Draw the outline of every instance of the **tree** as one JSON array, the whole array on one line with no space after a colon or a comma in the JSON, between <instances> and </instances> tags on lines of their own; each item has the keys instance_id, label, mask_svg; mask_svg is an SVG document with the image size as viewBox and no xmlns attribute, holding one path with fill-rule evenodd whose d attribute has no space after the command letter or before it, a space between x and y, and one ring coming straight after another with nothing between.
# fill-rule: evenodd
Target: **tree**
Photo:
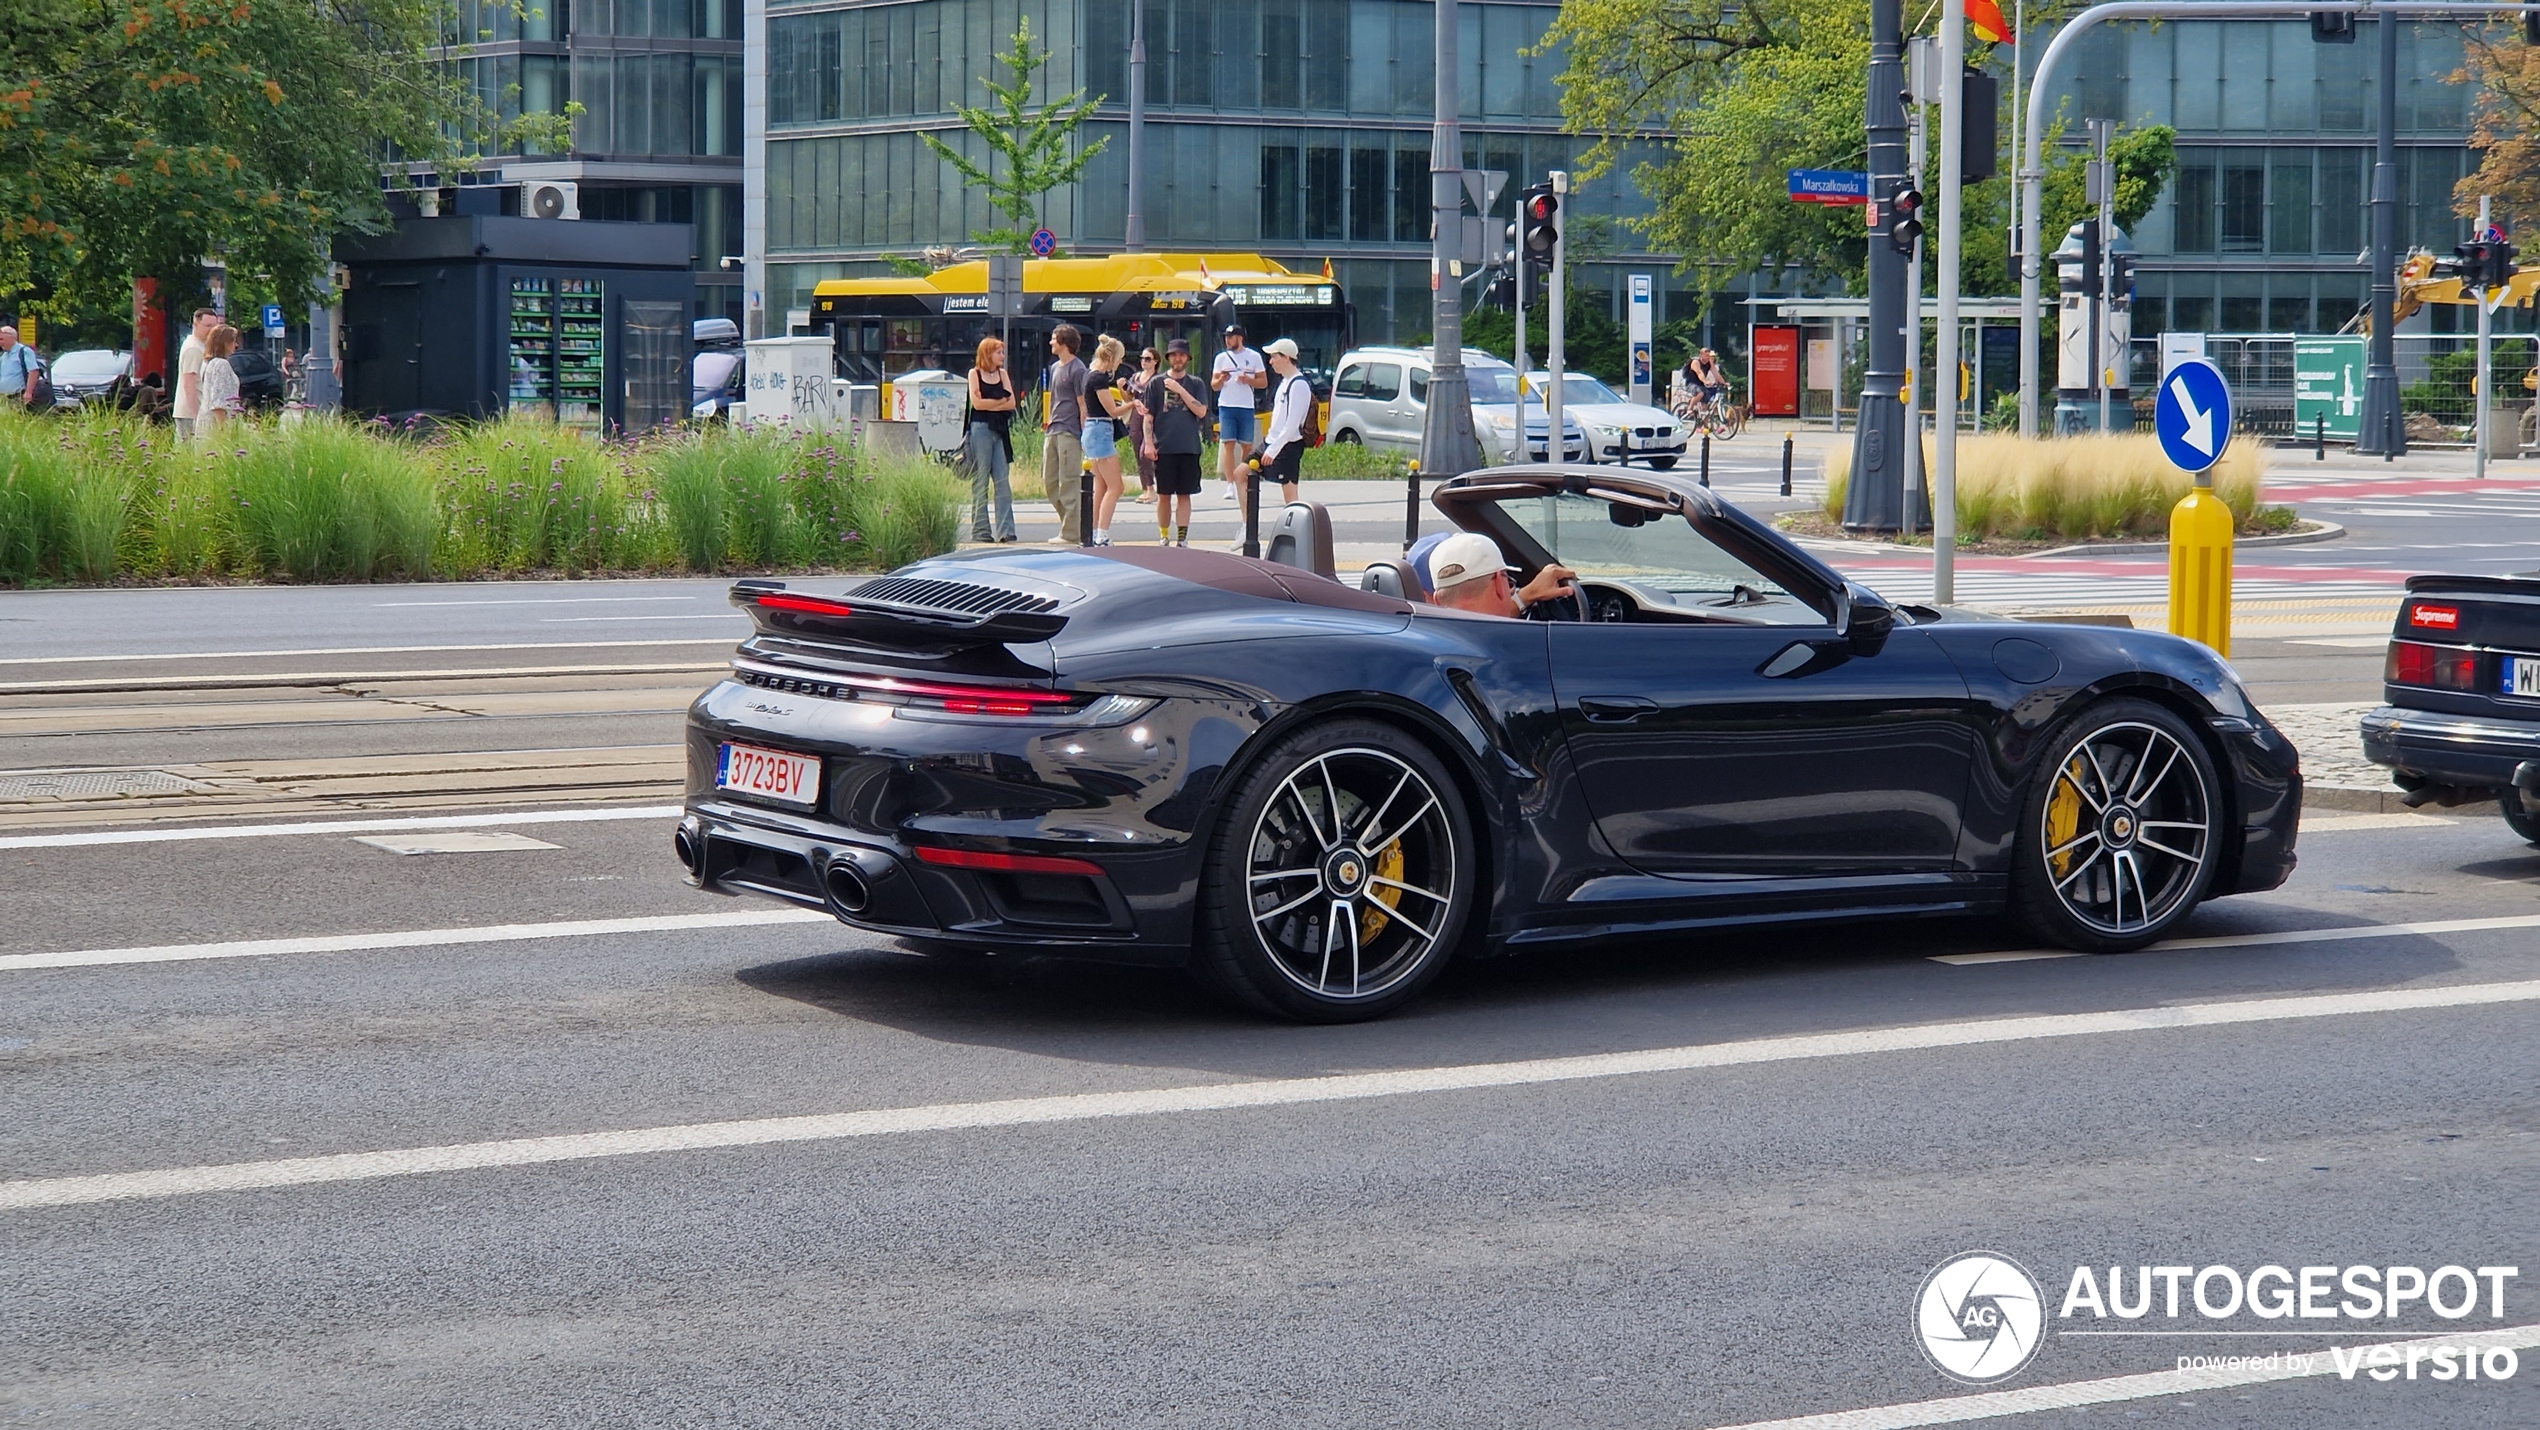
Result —
<instances>
[{"instance_id":1,"label":"tree","mask_svg":"<svg viewBox=\"0 0 2540 1430\"><path fill-rule=\"evenodd\" d=\"M2469 146L2482 157L2478 168L2455 187L2456 211L2464 216L2475 216L2479 195L2492 197L2494 218L2511 230L2540 220L2540 47L2524 43L2517 26L2503 25L2465 31L2465 66L2449 79L2475 85Z\"/></svg>"},{"instance_id":2,"label":"tree","mask_svg":"<svg viewBox=\"0 0 2540 1430\"><path fill-rule=\"evenodd\" d=\"M172 303L191 298L203 258L220 257L244 286L289 303L315 296L334 234L385 227L380 161L386 153L447 174L475 147L542 133L562 118L535 115L504 133L437 56L448 12L439 0L17 0L0 37L0 91L0 289L25 294L23 306L59 319L128 312L132 277L159 276Z\"/></svg>"},{"instance_id":3,"label":"tree","mask_svg":"<svg viewBox=\"0 0 2540 1430\"><path fill-rule=\"evenodd\" d=\"M1047 191L1076 181L1092 158L1107 146L1107 137L1071 153L1076 131L1101 102L1103 96L1086 97L1081 89L1033 109L1034 75L1049 62L1051 51L1034 48L1026 16L1013 36L1013 49L994 58L1013 75L1010 85L982 77L993 102L990 107L957 106L955 111L988 151L987 164L983 167L931 134L922 135L929 148L961 174L967 184L985 191L991 209L1011 223L973 233L975 241L1016 252L1026 251L1030 232L1042 226Z\"/></svg>"}]
</instances>

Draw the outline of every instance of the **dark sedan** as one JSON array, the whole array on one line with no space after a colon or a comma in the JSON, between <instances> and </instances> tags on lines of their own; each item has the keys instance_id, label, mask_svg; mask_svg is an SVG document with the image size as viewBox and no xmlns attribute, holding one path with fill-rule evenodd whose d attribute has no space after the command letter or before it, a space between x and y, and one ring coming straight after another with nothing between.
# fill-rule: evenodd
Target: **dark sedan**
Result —
<instances>
[{"instance_id":1,"label":"dark sedan","mask_svg":"<svg viewBox=\"0 0 2540 1430\"><path fill-rule=\"evenodd\" d=\"M2540 846L2540 572L2501 577L2413 576L2398 612L2385 664L2385 705L2364 717L2361 730L2366 758L2390 768L2407 804L2454 806L2496 799L2509 829L2525 840Z\"/></svg>"},{"instance_id":2,"label":"dark sedan","mask_svg":"<svg viewBox=\"0 0 2540 1430\"><path fill-rule=\"evenodd\" d=\"M1273 534L1282 562L1150 547L970 551L834 587L745 580L732 593L757 626L724 679L692 707L679 855L701 887L788 899L923 947L1028 950L1192 968L1255 1009L1310 1021L1372 1017L1411 999L1449 959L1639 934L1795 920L2010 913L2037 936L2078 950L2131 950L2172 932L2204 898L2276 887L2292 870L2300 790L2296 753L2211 651L2161 633L2008 622L1965 610L1890 605L1687 479L1598 468L1530 466L1482 471L1445 484L1434 500L1458 527L1488 535L1524 576L1555 560L1582 573L1579 593L1511 620L1404 599L1405 572L1380 563L1356 589L1333 578L1328 521L1292 507Z\"/></svg>"}]
</instances>

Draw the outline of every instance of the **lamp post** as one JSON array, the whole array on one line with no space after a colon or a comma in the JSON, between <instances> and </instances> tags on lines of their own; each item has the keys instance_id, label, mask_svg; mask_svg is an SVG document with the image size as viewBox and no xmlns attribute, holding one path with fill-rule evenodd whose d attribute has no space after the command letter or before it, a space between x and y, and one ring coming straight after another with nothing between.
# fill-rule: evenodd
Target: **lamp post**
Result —
<instances>
[{"instance_id":1,"label":"lamp post","mask_svg":"<svg viewBox=\"0 0 2540 1430\"><path fill-rule=\"evenodd\" d=\"M2371 195L2371 251L2370 332L2364 399L2356 451L2391 458L2405 453L2406 445L2395 362L2395 257L2398 174L2395 157L2398 16L2385 8L2375 13L2379 66L2375 155Z\"/></svg>"},{"instance_id":2,"label":"lamp post","mask_svg":"<svg viewBox=\"0 0 2540 1430\"><path fill-rule=\"evenodd\" d=\"M1131 0L1131 42L1129 60L1129 113L1127 147L1127 174L1124 250L1131 253L1143 252L1145 238L1143 208L1143 151L1146 81L1145 0Z\"/></svg>"},{"instance_id":3,"label":"lamp post","mask_svg":"<svg viewBox=\"0 0 2540 1430\"><path fill-rule=\"evenodd\" d=\"M1464 179L1459 114L1459 6L1455 0L1440 0L1435 6L1435 112L1431 168L1433 224L1432 281L1434 306L1430 388L1420 453L1420 471L1431 477L1453 477L1483 465L1473 422L1461 342ZM1517 408L1522 443L1523 401Z\"/></svg>"},{"instance_id":4,"label":"lamp post","mask_svg":"<svg viewBox=\"0 0 2540 1430\"><path fill-rule=\"evenodd\" d=\"M1905 177L1905 132L1901 0L1871 0L1872 40L1865 109L1870 193L1865 217L1868 226L1869 340L1843 523L1849 530L1896 531L1902 527L1900 465L1905 429L1901 390L1905 356L1905 258L1884 235L1882 218Z\"/></svg>"}]
</instances>

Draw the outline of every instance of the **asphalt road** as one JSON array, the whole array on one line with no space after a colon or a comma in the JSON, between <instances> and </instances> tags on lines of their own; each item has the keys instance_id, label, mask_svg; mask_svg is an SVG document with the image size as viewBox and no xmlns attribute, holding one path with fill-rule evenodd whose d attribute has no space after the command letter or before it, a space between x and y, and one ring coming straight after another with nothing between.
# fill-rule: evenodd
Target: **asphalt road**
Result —
<instances>
[{"instance_id":1,"label":"asphalt road","mask_svg":"<svg viewBox=\"0 0 2540 1430\"><path fill-rule=\"evenodd\" d=\"M1341 1030L1272 1026L1219 1009L1175 974L1020 959L919 959L829 922L696 893L675 877L662 803L683 694L710 678L719 636L564 627L559 614L713 614L720 583L555 583L344 590L0 594L0 885L0 1277L0 1417L72 1425L1095 1425L1726 1426L1894 1406L1847 1426L1935 1424L1974 1394L1925 1363L1910 1310L1927 1271L1977 1247L2015 1258L2044 1284L2048 1331L2008 1393L2058 1387L2092 1407L1993 1416L2003 1426L2080 1414L2188 1426L2540 1424L2540 1126L2533 1121L2540 861L2492 818L2318 813L2286 889L2207 906L2180 945L2117 958L2038 957L1992 924L1940 923L1720 935L1469 964L1397 1019ZM2521 1266L2495 1316L2097 1323L2052 1317L2075 1266ZM2208 1386L2170 1375L2178 1358L2498 1332L2523 1349L2508 1383L2312 1376ZM2369 698L2374 651L2281 643L2243 667L2324 699ZM188 789L42 794L25 771L136 772L182 770ZM484 852L399 855L371 843L502 835ZM2197 1335L2105 1338L2063 1332L2128 1325Z\"/></svg>"}]
</instances>

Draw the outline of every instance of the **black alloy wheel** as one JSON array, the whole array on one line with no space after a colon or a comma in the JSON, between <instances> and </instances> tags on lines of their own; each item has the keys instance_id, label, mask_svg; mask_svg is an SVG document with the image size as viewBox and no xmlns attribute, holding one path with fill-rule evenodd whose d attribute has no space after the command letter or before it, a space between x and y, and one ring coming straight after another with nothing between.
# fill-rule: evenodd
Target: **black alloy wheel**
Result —
<instances>
[{"instance_id":1,"label":"black alloy wheel","mask_svg":"<svg viewBox=\"0 0 2540 1430\"><path fill-rule=\"evenodd\" d=\"M1344 718L1303 729L1281 741L1245 778L1218 823L1203 880L1194 968L1205 980L1254 1010L1298 1021L1336 1023L1380 1017L1410 1000L1437 976L1461 938L1474 895L1475 839L1458 789L1436 757L1411 737L1376 721Z\"/></svg>"},{"instance_id":2,"label":"black alloy wheel","mask_svg":"<svg viewBox=\"0 0 2540 1430\"><path fill-rule=\"evenodd\" d=\"M2186 919L2209 890L2225 836L2224 807L2214 768L2200 736L2169 709L2147 701L2117 698L2085 708L2054 735L2027 792L2013 877L2012 908L2029 930L2056 944L2092 952L2126 952L2158 941Z\"/></svg>"}]
</instances>

